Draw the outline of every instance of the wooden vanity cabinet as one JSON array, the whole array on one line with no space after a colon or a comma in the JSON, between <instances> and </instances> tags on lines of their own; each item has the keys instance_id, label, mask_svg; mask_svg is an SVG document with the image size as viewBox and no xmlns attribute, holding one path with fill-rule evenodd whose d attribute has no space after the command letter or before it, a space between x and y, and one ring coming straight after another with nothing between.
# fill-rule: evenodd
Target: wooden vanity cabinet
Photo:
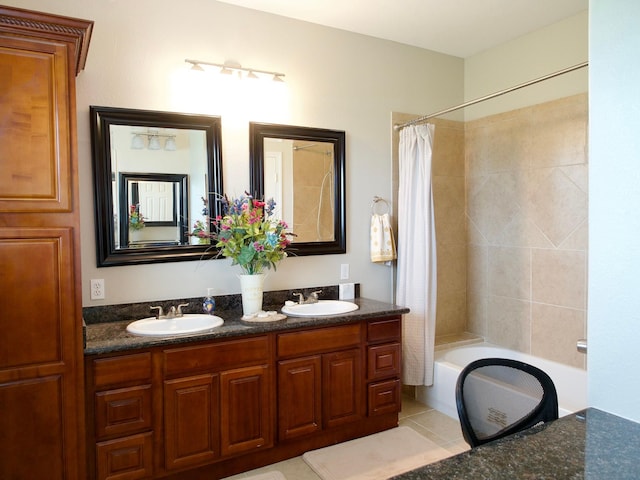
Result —
<instances>
[{"instance_id":1,"label":"wooden vanity cabinet","mask_svg":"<svg viewBox=\"0 0 640 480\"><path fill-rule=\"evenodd\" d=\"M364 374L362 366L361 338L362 325L359 323L346 325L279 334L277 338L278 374L278 437L280 441L292 439L362 419L365 411L362 392Z\"/></svg>"},{"instance_id":2,"label":"wooden vanity cabinet","mask_svg":"<svg viewBox=\"0 0 640 480\"><path fill-rule=\"evenodd\" d=\"M202 478L221 478L299 455L307 451L366 435L397 426L400 403L400 317L396 316L347 324L302 328L253 336L158 347L119 354L97 355L86 359L86 371L90 480L130 480L152 478L175 480Z\"/></svg>"},{"instance_id":3,"label":"wooden vanity cabinet","mask_svg":"<svg viewBox=\"0 0 640 480\"><path fill-rule=\"evenodd\" d=\"M93 22L14 8L0 5L0 267L0 289L3 307L0 348L0 479L81 480L85 478L83 394L79 211L77 169L75 77L84 68Z\"/></svg>"},{"instance_id":4,"label":"wooden vanity cabinet","mask_svg":"<svg viewBox=\"0 0 640 480\"><path fill-rule=\"evenodd\" d=\"M168 471L206 464L221 458L237 455L273 446L273 390L271 350L268 335L246 339L241 339L163 350L164 444L164 466Z\"/></svg>"},{"instance_id":5,"label":"wooden vanity cabinet","mask_svg":"<svg viewBox=\"0 0 640 480\"><path fill-rule=\"evenodd\" d=\"M86 370L89 458L89 478L100 480L132 480L163 477L268 448L273 446L274 393L272 339L265 335L255 337L214 341L167 348L159 347L137 352L91 357L86 358Z\"/></svg>"}]
</instances>

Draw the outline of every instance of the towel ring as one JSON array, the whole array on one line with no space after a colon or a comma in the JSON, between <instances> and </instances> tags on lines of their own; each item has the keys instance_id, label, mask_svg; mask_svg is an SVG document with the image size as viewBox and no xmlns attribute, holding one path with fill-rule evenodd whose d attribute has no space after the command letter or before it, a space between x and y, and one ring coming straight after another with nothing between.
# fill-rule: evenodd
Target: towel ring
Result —
<instances>
[{"instance_id":1,"label":"towel ring","mask_svg":"<svg viewBox=\"0 0 640 480\"><path fill-rule=\"evenodd\" d=\"M390 211L390 207L387 201L384 199L378 196L373 196L373 201L371 207L371 213L374 214L378 214L380 213L376 212L376 207L379 203L383 203L386 207L386 211L382 212L382 214L389 213Z\"/></svg>"}]
</instances>

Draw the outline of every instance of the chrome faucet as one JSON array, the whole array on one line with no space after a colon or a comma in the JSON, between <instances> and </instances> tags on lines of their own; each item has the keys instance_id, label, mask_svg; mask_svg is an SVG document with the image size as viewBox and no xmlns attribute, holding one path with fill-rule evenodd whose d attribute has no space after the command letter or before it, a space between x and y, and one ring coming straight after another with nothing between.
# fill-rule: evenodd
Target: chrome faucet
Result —
<instances>
[{"instance_id":1,"label":"chrome faucet","mask_svg":"<svg viewBox=\"0 0 640 480\"><path fill-rule=\"evenodd\" d=\"M305 299L303 294L298 292L294 292L293 295L297 295L299 299L297 304L313 304L318 302L318 294L322 293L322 290L312 292L306 299Z\"/></svg>"},{"instance_id":2,"label":"chrome faucet","mask_svg":"<svg viewBox=\"0 0 640 480\"><path fill-rule=\"evenodd\" d=\"M170 307L169 312L165 315L164 311L162 306L151 306L149 310L157 310L157 314L156 318L158 319L165 318L170 319L182 317L185 314L182 310L183 307L189 307L189 302L184 304L179 304L176 310L175 306Z\"/></svg>"},{"instance_id":3,"label":"chrome faucet","mask_svg":"<svg viewBox=\"0 0 640 480\"><path fill-rule=\"evenodd\" d=\"M178 305L177 310L176 317L181 317L185 314L184 313L182 310L183 307L188 307L189 305L189 303L184 303L186 304L180 304Z\"/></svg>"}]
</instances>

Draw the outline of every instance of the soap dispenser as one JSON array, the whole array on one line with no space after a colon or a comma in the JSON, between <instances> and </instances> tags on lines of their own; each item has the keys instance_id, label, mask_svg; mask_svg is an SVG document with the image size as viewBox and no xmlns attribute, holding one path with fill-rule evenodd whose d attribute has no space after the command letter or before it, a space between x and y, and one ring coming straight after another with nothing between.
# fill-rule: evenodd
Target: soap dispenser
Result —
<instances>
[{"instance_id":1,"label":"soap dispenser","mask_svg":"<svg viewBox=\"0 0 640 480\"><path fill-rule=\"evenodd\" d=\"M204 299L203 304L203 311L211 315L214 315L215 309L215 300L213 296L213 293L214 289L212 288L208 288L207 291L207 297Z\"/></svg>"}]
</instances>

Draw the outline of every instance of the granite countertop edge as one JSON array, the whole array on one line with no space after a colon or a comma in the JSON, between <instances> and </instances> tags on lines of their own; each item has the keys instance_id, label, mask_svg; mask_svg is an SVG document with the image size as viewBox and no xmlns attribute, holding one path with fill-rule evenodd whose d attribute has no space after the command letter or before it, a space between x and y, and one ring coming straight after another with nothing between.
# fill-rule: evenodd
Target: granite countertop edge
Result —
<instances>
[{"instance_id":1,"label":"granite countertop edge","mask_svg":"<svg viewBox=\"0 0 640 480\"><path fill-rule=\"evenodd\" d=\"M374 300L360 297L351 300L359 306L359 310L341 315L317 317L287 317L281 320L265 322L249 322L241 320L242 313L241 309L221 310L216 310L215 315L223 318L224 322L222 326L203 332L192 334L176 336L141 336L130 334L126 331L127 325L138 318L117 321L101 322L87 324L85 332L86 340L84 351L84 355L94 355L148 348L166 345L176 345L223 338L228 338L263 334L271 332L291 330L308 327L335 325L353 323L369 318L373 319L409 313L408 308ZM275 307L265 306L265 310L279 310L281 306Z\"/></svg>"}]
</instances>

